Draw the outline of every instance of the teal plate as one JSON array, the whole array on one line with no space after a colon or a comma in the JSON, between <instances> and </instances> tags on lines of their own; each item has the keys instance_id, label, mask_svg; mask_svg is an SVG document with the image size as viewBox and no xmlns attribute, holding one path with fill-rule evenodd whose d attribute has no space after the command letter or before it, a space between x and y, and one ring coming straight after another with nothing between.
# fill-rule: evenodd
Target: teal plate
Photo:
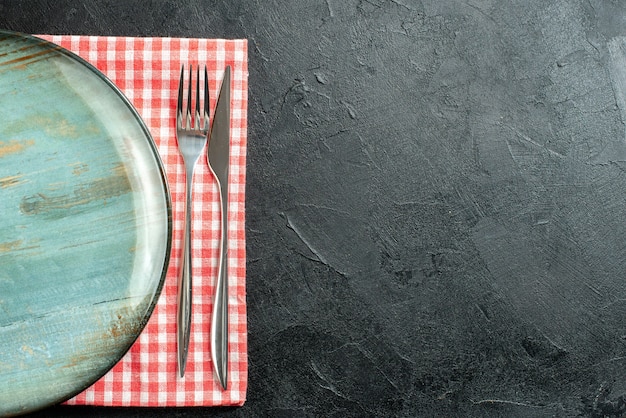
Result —
<instances>
[{"instance_id":1,"label":"teal plate","mask_svg":"<svg viewBox=\"0 0 626 418\"><path fill-rule=\"evenodd\" d=\"M66 400L88 387L115 365L128 350L147 322L162 287L169 260L172 229L170 198L164 171L152 138L132 105L104 75L77 56L55 45L33 37L0 30L0 416L18 415Z\"/></svg>"}]
</instances>

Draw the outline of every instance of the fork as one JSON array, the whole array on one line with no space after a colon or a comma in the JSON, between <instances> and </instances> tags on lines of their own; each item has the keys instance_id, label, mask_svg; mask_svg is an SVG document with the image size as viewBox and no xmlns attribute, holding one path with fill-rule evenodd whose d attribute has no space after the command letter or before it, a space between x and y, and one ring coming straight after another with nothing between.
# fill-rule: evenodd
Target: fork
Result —
<instances>
[{"instance_id":1,"label":"fork","mask_svg":"<svg viewBox=\"0 0 626 418\"><path fill-rule=\"evenodd\" d=\"M179 272L178 287L177 336L178 365L180 378L184 377L187 359L190 335L192 291L191 223L192 203L192 182L195 166L207 142L207 136L209 128L209 95L207 71L204 67L204 81L203 112L201 116L200 83L200 69L197 67L195 97L195 111L192 117L192 68L190 64L187 92L186 109L183 108L184 98L184 80L185 70L183 65L181 69L176 118L176 134L179 151L183 157L186 175L185 225L183 255Z\"/></svg>"}]
</instances>

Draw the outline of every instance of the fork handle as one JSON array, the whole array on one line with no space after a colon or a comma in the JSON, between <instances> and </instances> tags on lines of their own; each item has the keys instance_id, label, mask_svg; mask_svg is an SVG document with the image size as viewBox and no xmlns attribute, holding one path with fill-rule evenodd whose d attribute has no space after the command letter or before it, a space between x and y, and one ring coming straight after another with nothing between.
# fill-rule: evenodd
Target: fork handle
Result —
<instances>
[{"instance_id":1,"label":"fork handle","mask_svg":"<svg viewBox=\"0 0 626 418\"><path fill-rule=\"evenodd\" d=\"M187 359L189 345L191 324L192 278L191 223L192 182L193 170L188 170L187 174L186 189L185 212L185 223L183 251L183 256L179 273L178 289L177 334L179 377L184 377Z\"/></svg>"},{"instance_id":2,"label":"fork handle","mask_svg":"<svg viewBox=\"0 0 626 418\"><path fill-rule=\"evenodd\" d=\"M228 385L227 379L228 367L228 266L227 258L228 252L228 212L227 185L220 185L221 227L221 233L218 274L215 286L215 294L212 317L211 328L211 350L213 366L217 377L223 389L226 390Z\"/></svg>"}]
</instances>

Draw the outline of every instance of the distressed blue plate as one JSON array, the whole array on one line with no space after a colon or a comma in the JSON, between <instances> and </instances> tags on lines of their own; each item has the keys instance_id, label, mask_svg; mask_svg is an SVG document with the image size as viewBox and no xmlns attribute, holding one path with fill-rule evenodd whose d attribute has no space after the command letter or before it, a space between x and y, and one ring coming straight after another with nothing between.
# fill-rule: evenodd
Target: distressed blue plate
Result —
<instances>
[{"instance_id":1,"label":"distressed blue plate","mask_svg":"<svg viewBox=\"0 0 626 418\"><path fill-rule=\"evenodd\" d=\"M126 352L142 330L152 311L161 289L169 260L172 227L170 201L165 175L154 143L137 113L116 87L94 68L70 52L37 38L0 31L0 417L21 414L63 401L82 391L106 373Z\"/></svg>"}]
</instances>

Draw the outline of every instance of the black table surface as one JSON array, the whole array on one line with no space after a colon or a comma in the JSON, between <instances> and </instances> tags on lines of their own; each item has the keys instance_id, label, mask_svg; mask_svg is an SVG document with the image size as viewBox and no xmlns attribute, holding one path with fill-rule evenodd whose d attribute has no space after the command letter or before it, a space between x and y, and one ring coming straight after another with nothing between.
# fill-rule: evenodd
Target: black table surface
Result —
<instances>
[{"instance_id":1,"label":"black table surface","mask_svg":"<svg viewBox=\"0 0 626 418\"><path fill-rule=\"evenodd\" d=\"M223 416L353 416L564 416L626 416L626 37L626 3L613 0L329 0L128 1L0 1L0 28L29 33L244 38L249 40L249 128L246 211L249 348L249 387L246 405L240 408L112 408L54 407L33 416L170 417Z\"/></svg>"}]
</instances>

